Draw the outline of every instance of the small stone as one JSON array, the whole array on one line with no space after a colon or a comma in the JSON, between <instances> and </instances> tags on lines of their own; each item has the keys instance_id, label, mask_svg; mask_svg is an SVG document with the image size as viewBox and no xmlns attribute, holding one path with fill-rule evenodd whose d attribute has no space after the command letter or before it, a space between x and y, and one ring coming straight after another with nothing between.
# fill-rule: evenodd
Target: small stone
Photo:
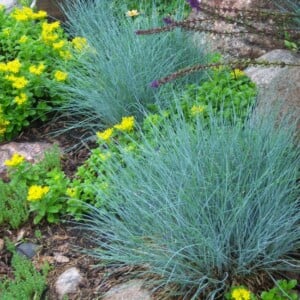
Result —
<instances>
[{"instance_id":1,"label":"small stone","mask_svg":"<svg viewBox=\"0 0 300 300\"><path fill-rule=\"evenodd\" d=\"M0 239L0 251L2 251L4 247L4 240L2 239Z\"/></svg>"},{"instance_id":2,"label":"small stone","mask_svg":"<svg viewBox=\"0 0 300 300\"><path fill-rule=\"evenodd\" d=\"M74 267L68 269L59 276L55 284L55 288L58 295L59 295L59 299L63 299L63 298L66 294L75 293L78 287L78 286L82 280L83 279L78 269Z\"/></svg>"},{"instance_id":3,"label":"small stone","mask_svg":"<svg viewBox=\"0 0 300 300\"><path fill-rule=\"evenodd\" d=\"M146 290L142 288L143 282L144 281L138 280L133 280L126 283L117 285L111 289L106 293L102 299L105 300L142 300L140 299L147 300L151 300L152 298L149 291Z\"/></svg>"},{"instance_id":4,"label":"small stone","mask_svg":"<svg viewBox=\"0 0 300 300\"><path fill-rule=\"evenodd\" d=\"M18 245L16 248L17 253L21 254L21 255L25 256L30 259L34 257L39 247L38 246L38 245L28 242L29 243L23 243Z\"/></svg>"},{"instance_id":5,"label":"small stone","mask_svg":"<svg viewBox=\"0 0 300 300\"><path fill-rule=\"evenodd\" d=\"M10 11L12 8L18 4L17 1L18 0L0 0L0 5L4 5L6 7L7 11Z\"/></svg>"},{"instance_id":6,"label":"small stone","mask_svg":"<svg viewBox=\"0 0 300 300\"><path fill-rule=\"evenodd\" d=\"M54 260L59 263L67 263L69 262L69 258L59 253L55 253L54 256Z\"/></svg>"}]
</instances>

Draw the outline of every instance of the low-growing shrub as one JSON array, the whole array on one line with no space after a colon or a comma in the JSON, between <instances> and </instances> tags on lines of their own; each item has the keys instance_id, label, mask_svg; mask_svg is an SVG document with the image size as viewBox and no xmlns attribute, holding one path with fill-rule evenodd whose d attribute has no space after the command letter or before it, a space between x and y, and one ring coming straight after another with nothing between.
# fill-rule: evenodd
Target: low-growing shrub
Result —
<instances>
[{"instance_id":1,"label":"low-growing shrub","mask_svg":"<svg viewBox=\"0 0 300 300\"><path fill-rule=\"evenodd\" d=\"M6 221L14 228L18 227L29 215L29 211L35 214L33 221L35 225L45 218L48 222L53 223L60 221L60 216L66 213L66 194L67 186L69 181L62 170L60 164L60 154L57 148L54 148L50 151L46 152L43 160L33 165L25 160L22 156L16 153L10 159L5 162L8 168L9 174L9 183L4 183L0 181L0 186L4 187L0 192L0 207L4 206L5 211L1 211L0 224Z\"/></svg>"},{"instance_id":2,"label":"low-growing shrub","mask_svg":"<svg viewBox=\"0 0 300 300\"><path fill-rule=\"evenodd\" d=\"M47 15L45 11L40 11L36 12L28 7L16 8L10 13L6 13L4 6L0 6L0 141L8 140L17 134L25 127L29 125L32 120L37 119L46 120L46 114L55 106L60 104L65 101L58 92L58 87L64 84L68 81L68 71L76 62L76 57L84 46L85 39L79 38L74 38L73 41L68 41L66 36L58 21L50 23L46 20Z\"/></svg>"},{"instance_id":3,"label":"low-growing shrub","mask_svg":"<svg viewBox=\"0 0 300 300\"><path fill-rule=\"evenodd\" d=\"M219 70L215 70L211 73L211 77L207 80L199 85L193 84L187 86L182 93L182 106L184 110L188 110L192 112L192 114L200 114L205 118L209 118L210 114L220 115L228 121L243 122L247 117L254 104L256 93L255 85L245 73L238 69L231 71L222 68Z\"/></svg>"},{"instance_id":4,"label":"low-growing shrub","mask_svg":"<svg viewBox=\"0 0 300 300\"><path fill-rule=\"evenodd\" d=\"M99 247L86 252L100 259L100 263L116 267L127 265L140 266L143 274L155 274L155 284L170 290L186 299L216 299L221 293L226 291L226 286L237 279L242 284L243 279L260 272L287 270L294 271L299 269L299 263L292 254L299 248L299 229L300 213L298 208L299 186L295 183L299 177L299 149L293 142L293 130L283 122L277 127L270 116L266 116L264 120L248 122L236 127L211 117L209 128L199 120L190 124L180 115L176 117L163 120L158 127L149 121L152 132L151 139L142 134L140 141L132 141L130 152L124 145L117 146L120 157L112 156L106 160L105 177L108 183L107 192L103 192L95 184L96 201L105 202L107 209L92 207L82 226L91 232L90 236Z\"/></svg>"},{"instance_id":5,"label":"low-growing shrub","mask_svg":"<svg viewBox=\"0 0 300 300\"><path fill-rule=\"evenodd\" d=\"M41 299L44 290L46 286L47 266L45 265L43 269L42 273L37 271L29 260L13 251L13 256L11 262L14 278L12 279L5 278L0 280L0 290L1 300L9 300L16 299L14 300L35 299Z\"/></svg>"},{"instance_id":6,"label":"low-growing shrub","mask_svg":"<svg viewBox=\"0 0 300 300\"><path fill-rule=\"evenodd\" d=\"M88 41L92 49L89 55L84 57L80 66L74 68L69 72L70 84L63 86L63 94L68 100L65 109L67 114L75 118L72 126L85 128L94 132L119 122L123 116L134 115L140 120L143 111L150 105L157 101L159 93L163 93L163 89L159 90L151 88L150 83L156 78L166 73L172 72L186 64L191 64L205 60L201 50L196 48L185 33L177 31L161 36L140 37L135 34L135 30L147 26L156 26L160 21L155 11L149 16L138 15L133 17L117 14L111 6L111 1L104 0L100 2L77 0L65 8L68 19L68 28L71 34L84 36Z\"/></svg>"}]
</instances>

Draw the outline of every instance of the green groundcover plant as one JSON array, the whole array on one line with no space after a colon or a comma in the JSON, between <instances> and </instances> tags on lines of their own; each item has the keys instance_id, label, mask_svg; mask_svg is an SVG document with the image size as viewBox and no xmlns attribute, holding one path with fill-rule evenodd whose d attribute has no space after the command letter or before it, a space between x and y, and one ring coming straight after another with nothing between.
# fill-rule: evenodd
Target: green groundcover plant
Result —
<instances>
[{"instance_id":1,"label":"green groundcover plant","mask_svg":"<svg viewBox=\"0 0 300 300\"><path fill-rule=\"evenodd\" d=\"M292 254L299 249L299 185L295 184L299 176L299 147L293 143L294 130L283 121L276 127L273 119L269 116L261 120L251 120L239 126L234 126L211 116L209 126L199 118L193 123L186 122L185 118L180 114L172 119L162 118L162 122L158 127L153 121L149 123L152 133L151 137L143 135L141 139L130 146L136 149L131 151L123 145L117 146L121 157L111 157L106 160L105 175L107 182L107 192L102 192L96 185L97 200L107 203L107 210L90 206L90 213L86 215L83 227L90 231L90 237L100 246L86 252L100 259L100 263L116 267L127 265L141 266L141 274L155 274L154 284L170 290L186 299L216 299L234 279L241 281L262 271L267 272L284 270L295 271L299 270L299 263ZM106 132L101 134L103 139L112 133Z\"/></svg>"},{"instance_id":2,"label":"green groundcover plant","mask_svg":"<svg viewBox=\"0 0 300 300\"><path fill-rule=\"evenodd\" d=\"M1 300L9 300L16 299L14 300L35 299L41 299L44 290L46 286L46 278L48 271L49 266L44 265L41 273L37 271L31 262L27 258L23 257L15 252L15 250L11 249L13 254L11 262L14 277L13 280L6 278L0 279L0 290ZM9 241L6 242L9 243Z\"/></svg>"},{"instance_id":3,"label":"green groundcover plant","mask_svg":"<svg viewBox=\"0 0 300 300\"><path fill-rule=\"evenodd\" d=\"M159 93L163 93L163 89L159 90L150 87L150 83L158 76L174 71L182 66L205 61L203 52L192 45L189 36L178 30L163 36L139 37L134 32L141 27L155 26L160 23L159 17L154 10L150 16L140 14L136 15L126 16L125 12L121 13L117 12L112 8L111 1L88 1L78 0L67 5L65 9L68 20L68 29L71 34L83 36L87 39L92 49L89 55L82 60L80 66L74 68L69 72L70 84L63 86L62 94L68 99L65 108L66 114L76 118L72 125L94 131L110 126L120 121L123 116L132 115L140 119L144 110L150 105L164 97L159 97Z\"/></svg>"},{"instance_id":4,"label":"green groundcover plant","mask_svg":"<svg viewBox=\"0 0 300 300\"><path fill-rule=\"evenodd\" d=\"M51 108L60 104L64 101L58 92L58 87L65 84L68 80L68 71L76 62L76 57L81 55L81 51L85 46L85 39L77 37L70 41L67 40L67 35L65 34L58 21L50 23L46 20L47 14L45 11L34 11L28 7L18 8L14 8L12 12L6 13L4 6L0 6L0 141L8 140L17 134L25 127L29 125L32 120L37 119L46 120L46 114Z\"/></svg>"},{"instance_id":5,"label":"green groundcover plant","mask_svg":"<svg viewBox=\"0 0 300 300\"><path fill-rule=\"evenodd\" d=\"M0 186L4 187L0 192L0 207L4 209L0 213L0 225L6 222L14 228L16 228L29 217L31 211L34 215L33 221L35 225L45 218L50 223L59 222L60 216L66 212L66 191L69 180L65 175L61 168L60 161L60 154L57 148L54 148L50 151L46 152L43 160L33 165L25 160L22 155L15 153L10 159L5 161L5 165L8 167L9 183L0 182Z\"/></svg>"},{"instance_id":6,"label":"green groundcover plant","mask_svg":"<svg viewBox=\"0 0 300 300\"><path fill-rule=\"evenodd\" d=\"M225 299L230 300L259 300L257 299L266 300L298 300L298 295L295 289L297 286L297 280L279 280L275 283L275 287L271 288L270 290L264 291L260 294L260 297L255 296L252 292L243 286L235 286L231 288L229 292L225 294Z\"/></svg>"}]
</instances>

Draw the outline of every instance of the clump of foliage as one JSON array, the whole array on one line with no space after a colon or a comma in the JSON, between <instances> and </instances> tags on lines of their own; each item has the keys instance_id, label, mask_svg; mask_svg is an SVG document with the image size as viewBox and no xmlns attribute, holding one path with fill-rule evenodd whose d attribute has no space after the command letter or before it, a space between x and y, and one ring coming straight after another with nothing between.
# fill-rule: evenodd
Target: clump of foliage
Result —
<instances>
[{"instance_id":1,"label":"clump of foliage","mask_svg":"<svg viewBox=\"0 0 300 300\"><path fill-rule=\"evenodd\" d=\"M135 35L135 30L145 26L155 26L161 23L155 11L149 16L135 13L131 16L117 14L112 7L111 1L106 0L100 2L79 0L69 4L65 9L68 20L68 28L71 34L84 36L88 40L92 50L81 62L81 65L72 69L69 74L70 84L64 86L63 94L68 100L65 108L68 115L75 117L75 122L71 125L94 131L110 126L120 121L123 116L134 115L140 119L144 110L150 105L156 102L162 92L152 89L148 84L158 76L162 76L166 72L172 72L186 64L191 64L205 60L200 50L193 46L185 47L181 46L189 43L189 38L180 31L175 31L164 36L140 37Z\"/></svg>"},{"instance_id":2,"label":"clump of foliage","mask_svg":"<svg viewBox=\"0 0 300 300\"><path fill-rule=\"evenodd\" d=\"M6 278L0 280L0 294L2 300L9 300L14 299L18 300L31 299L41 299L42 294L46 286L47 266L45 265L41 273L37 271L30 261L26 258L18 254L13 250L13 256L11 261L11 265L13 270L14 280Z\"/></svg>"},{"instance_id":3,"label":"clump of foliage","mask_svg":"<svg viewBox=\"0 0 300 300\"><path fill-rule=\"evenodd\" d=\"M274 126L275 122L269 115L265 120L248 122L241 126L231 125L211 116L209 129L198 117L193 123L188 123L180 113L178 117L168 118L161 117L162 122L158 126L149 120L148 125L151 129L151 137L142 134L140 141L132 141L130 152L125 145L117 145L120 157L106 159L105 176L108 183L107 193L99 191L98 185L95 186L96 200L107 204L107 209L92 207L82 226L91 232L92 237L99 247L86 252L100 259L101 263L117 267L128 265L142 266L142 273L157 274L155 284L167 289L168 285L172 285L172 291L189 299L216 299L218 294L225 291L227 284L236 278L240 279L256 272L275 270L296 270L300 265L293 255L299 245L299 228L300 214L297 201L300 186L295 184L299 176L299 149L293 142L294 130L282 122L279 127Z\"/></svg>"},{"instance_id":4,"label":"clump of foliage","mask_svg":"<svg viewBox=\"0 0 300 300\"><path fill-rule=\"evenodd\" d=\"M256 90L254 85L244 73L239 70L231 71L224 69L217 69L212 72L210 79L206 81L201 85L186 85L179 97L181 99L173 101L178 105L172 105L164 110L163 115L157 114L158 107L152 107L153 113L147 115L139 127L133 117L124 117L121 123L116 124L112 127L97 133L99 147L92 150L90 156L83 165L78 168L74 178L70 183L68 187L68 194L70 198L68 201L68 212L77 218L80 218L82 214L87 208L85 204L88 203L97 207L106 209L108 204L99 194L104 193L109 194L109 187L111 184L107 178L107 164L110 164L111 159L122 161L122 156L119 150L120 144L127 152L137 151L136 143L140 142L143 135L147 136L150 139L153 135L152 127L153 123L157 126L173 116L178 114L178 109L182 112L188 122L194 124L195 118L199 118L209 126L209 119L212 113L218 116L233 124L241 123L245 120L254 104Z\"/></svg>"},{"instance_id":5,"label":"clump of foliage","mask_svg":"<svg viewBox=\"0 0 300 300\"><path fill-rule=\"evenodd\" d=\"M67 35L65 34L58 21L50 23L46 20L47 15L45 11L34 11L28 7L16 8L10 13L6 12L4 6L0 6L0 141L8 140L20 132L24 127L28 126L33 119L38 119L45 120L47 112L64 101L58 92L58 87L65 84L68 80L68 71L75 63L77 54L83 49L85 40L77 37L72 41L67 41Z\"/></svg>"},{"instance_id":6,"label":"clump of foliage","mask_svg":"<svg viewBox=\"0 0 300 300\"><path fill-rule=\"evenodd\" d=\"M29 218L29 211L27 206L24 200L24 194L26 194L26 185L19 183L16 188L15 184L8 183L4 183L4 182L0 180L0 226L4 224L9 225L13 228L17 228Z\"/></svg>"},{"instance_id":7,"label":"clump of foliage","mask_svg":"<svg viewBox=\"0 0 300 300\"><path fill-rule=\"evenodd\" d=\"M193 84L187 85L182 94L182 104L183 110L191 110L193 114L201 114L204 118L208 118L212 113L216 115L218 114L223 117L228 121L239 121L243 122L248 116L250 111L253 107L256 94L256 90L255 85L245 73L238 69L231 71L222 68L220 69L214 70L210 73L211 77L200 85Z\"/></svg>"},{"instance_id":8,"label":"clump of foliage","mask_svg":"<svg viewBox=\"0 0 300 300\"><path fill-rule=\"evenodd\" d=\"M1 206L6 209L0 223L7 221L11 226L15 228L28 218L29 212L33 212L35 216L33 221L35 225L44 219L51 223L58 222L61 215L66 212L66 207L65 203L67 186L69 182L61 168L60 161L60 155L57 148L53 148L52 151L46 152L43 160L33 165L26 161L24 157L16 153L10 159L5 162L8 168L9 174L9 183L4 183L0 181L0 184L5 188L0 191L1 201ZM13 198L19 198L13 203Z\"/></svg>"},{"instance_id":9,"label":"clump of foliage","mask_svg":"<svg viewBox=\"0 0 300 300\"><path fill-rule=\"evenodd\" d=\"M263 291L260 296L261 297L256 296L249 290L243 286L235 286L231 288L229 292L225 294L225 298L229 300L259 300L257 299L266 300L298 300L298 295L295 289L297 286L297 280L278 280L273 288L267 291Z\"/></svg>"}]
</instances>

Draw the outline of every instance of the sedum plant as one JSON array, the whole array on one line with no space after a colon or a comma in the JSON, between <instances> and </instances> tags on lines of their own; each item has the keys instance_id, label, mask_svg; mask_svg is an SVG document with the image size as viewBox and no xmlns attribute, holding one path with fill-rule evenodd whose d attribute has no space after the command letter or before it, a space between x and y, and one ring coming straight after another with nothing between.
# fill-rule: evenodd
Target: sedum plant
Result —
<instances>
[{"instance_id":1,"label":"sedum plant","mask_svg":"<svg viewBox=\"0 0 300 300\"><path fill-rule=\"evenodd\" d=\"M14 228L18 227L28 216L30 212L34 215L33 223L36 224L45 219L50 223L56 223L60 221L60 216L66 212L66 191L69 180L61 169L60 162L60 155L58 149L54 148L50 151L46 152L43 160L33 165L26 161L24 157L16 152L10 159L5 161L5 165L8 167L9 183L4 183L0 181L0 185L5 187L0 193L0 205L5 207L4 217L0 218L0 226L5 220ZM11 201L17 197L19 198L12 205Z\"/></svg>"},{"instance_id":2,"label":"sedum plant","mask_svg":"<svg viewBox=\"0 0 300 300\"><path fill-rule=\"evenodd\" d=\"M133 141L134 151L128 151L124 145L117 146L122 159L112 157L106 162L105 173L108 184L108 193L101 192L95 184L97 200L107 203L107 210L91 206L82 226L90 232L90 238L99 245L96 249L85 251L98 258L101 264L117 267L128 265L141 266L137 274L154 275L154 284L186 299L216 299L225 291L227 285L235 280L241 282L251 274L284 270L295 271L299 270L299 263L292 254L299 248L299 185L295 184L299 176L299 147L293 143L294 130L282 121L279 127L274 126L275 121L269 116L262 120L254 120L245 123L241 126L233 126L211 116L209 128L198 117L194 123L187 122L180 112L177 118L163 118L158 127L151 119L148 123L152 133L150 137L142 135L140 141Z\"/></svg>"},{"instance_id":3,"label":"sedum plant","mask_svg":"<svg viewBox=\"0 0 300 300\"><path fill-rule=\"evenodd\" d=\"M9 140L17 134L25 127L29 125L32 120L37 119L46 120L46 114L55 106L60 104L65 101L58 92L58 87L65 84L68 80L68 71L76 62L76 57L85 46L85 40L76 36L72 41L67 41L67 36L58 21L50 23L46 20L47 15L45 11L34 11L28 7L16 8L10 13L6 13L4 6L0 6L0 141Z\"/></svg>"},{"instance_id":4,"label":"sedum plant","mask_svg":"<svg viewBox=\"0 0 300 300\"><path fill-rule=\"evenodd\" d=\"M14 278L13 280L6 278L1 278L0 283L0 290L1 300L9 300L16 299L14 300L35 299L41 299L43 292L46 287L46 278L48 271L49 267L45 264L41 273L37 271L31 262L27 258L23 257L17 253L12 249L13 256L11 261L11 265L13 270Z\"/></svg>"}]
</instances>

